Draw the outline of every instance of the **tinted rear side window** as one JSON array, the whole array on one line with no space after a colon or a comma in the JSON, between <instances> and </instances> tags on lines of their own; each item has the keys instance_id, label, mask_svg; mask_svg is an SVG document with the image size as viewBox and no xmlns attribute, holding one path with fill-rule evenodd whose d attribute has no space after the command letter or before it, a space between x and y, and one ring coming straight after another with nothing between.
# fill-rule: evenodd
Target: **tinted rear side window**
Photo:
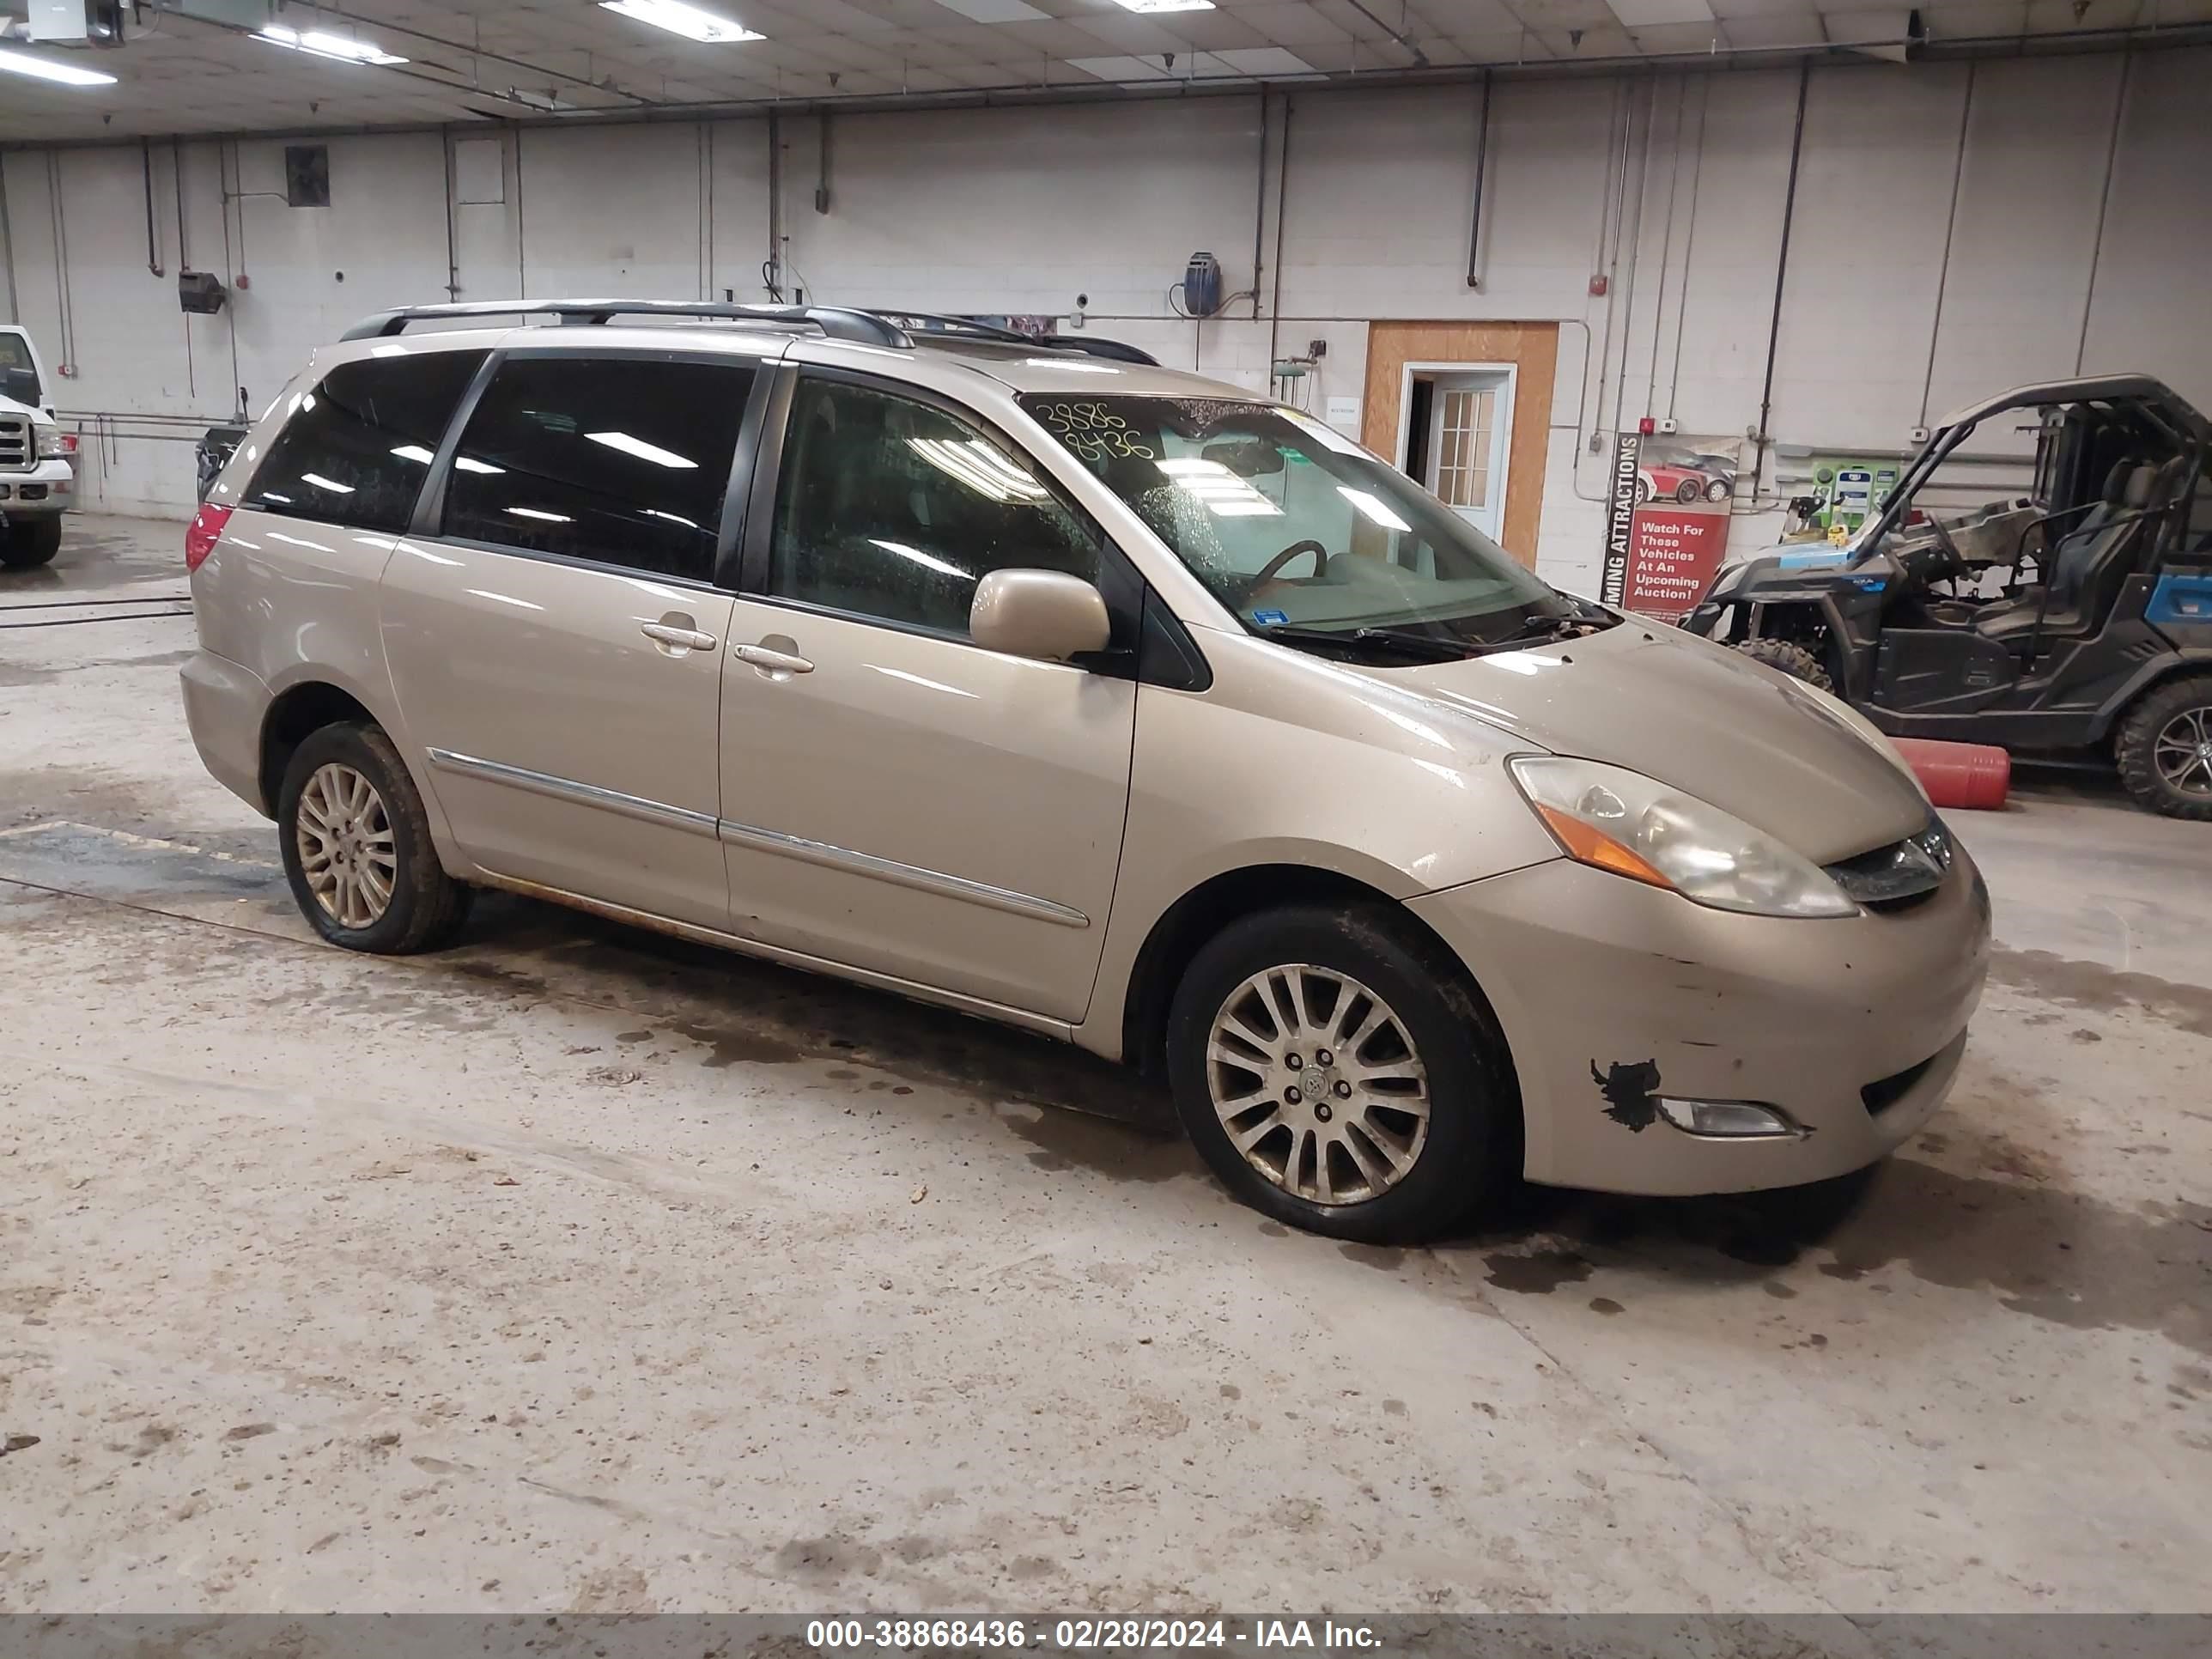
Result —
<instances>
[{"instance_id":1,"label":"tinted rear side window","mask_svg":"<svg viewBox=\"0 0 2212 1659\"><path fill-rule=\"evenodd\" d=\"M266 511L380 532L404 532L453 410L486 355L481 351L447 351L355 362L336 368L311 392L301 394L298 405L248 486L244 504Z\"/></svg>"},{"instance_id":2,"label":"tinted rear side window","mask_svg":"<svg viewBox=\"0 0 2212 1659\"><path fill-rule=\"evenodd\" d=\"M712 577L719 520L755 370L749 362L708 363L565 355L513 359L501 365L471 417L447 487L442 532L448 536L696 580Z\"/></svg>"}]
</instances>

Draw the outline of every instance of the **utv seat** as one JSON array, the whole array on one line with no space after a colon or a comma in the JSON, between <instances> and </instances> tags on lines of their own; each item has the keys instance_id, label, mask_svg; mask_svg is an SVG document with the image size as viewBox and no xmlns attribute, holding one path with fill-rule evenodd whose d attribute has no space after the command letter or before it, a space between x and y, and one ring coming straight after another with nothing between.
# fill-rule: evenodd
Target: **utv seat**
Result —
<instances>
[{"instance_id":1,"label":"utv seat","mask_svg":"<svg viewBox=\"0 0 2212 1659\"><path fill-rule=\"evenodd\" d=\"M2010 648L2019 648L2039 632L2063 635L2096 629L2148 541L2186 466L2179 458L2164 467L2123 463L2114 467L2100 503L2086 515L2081 526L2060 542L2051 560L2048 586L2028 586L2011 602L1985 608L1973 621L1974 631Z\"/></svg>"}]
</instances>

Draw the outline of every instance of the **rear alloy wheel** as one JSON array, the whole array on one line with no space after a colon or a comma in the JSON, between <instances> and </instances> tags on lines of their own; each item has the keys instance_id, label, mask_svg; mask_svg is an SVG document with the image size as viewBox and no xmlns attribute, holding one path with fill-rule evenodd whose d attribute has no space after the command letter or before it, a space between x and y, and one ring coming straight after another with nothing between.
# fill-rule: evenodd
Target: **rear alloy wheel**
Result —
<instances>
[{"instance_id":1,"label":"rear alloy wheel","mask_svg":"<svg viewBox=\"0 0 2212 1659\"><path fill-rule=\"evenodd\" d=\"M2199 675L2171 683L2145 696L2123 719L2115 738L2115 758L2123 783L2142 805L2168 816L2212 822L2212 676Z\"/></svg>"},{"instance_id":2,"label":"rear alloy wheel","mask_svg":"<svg viewBox=\"0 0 2212 1659\"><path fill-rule=\"evenodd\" d=\"M0 531L0 566L11 569L32 568L46 565L56 557L62 541L62 522L58 517L33 520L18 520Z\"/></svg>"},{"instance_id":3,"label":"rear alloy wheel","mask_svg":"<svg viewBox=\"0 0 2212 1659\"><path fill-rule=\"evenodd\" d=\"M466 916L471 890L449 878L438 860L422 799L389 737L376 726L349 723L325 726L310 734L292 755L279 792L277 816L283 862L296 904L320 936L345 948L377 954L405 954L434 947L449 939Z\"/></svg>"},{"instance_id":4,"label":"rear alloy wheel","mask_svg":"<svg viewBox=\"0 0 2212 1659\"><path fill-rule=\"evenodd\" d=\"M1176 992L1168 1030L1168 1067L1180 1117L1215 1175L1247 1203L1281 1221L1335 1237L1373 1242L1418 1242L1464 1222L1518 1165L1519 1103L1495 1021L1455 961L1392 906L1341 907L1301 907L1262 913L1233 923L1197 953Z\"/></svg>"},{"instance_id":5,"label":"rear alloy wheel","mask_svg":"<svg viewBox=\"0 0 2212 1659\"><path fill-rule=\"evenodd\" d=\"M1747 655L1783 672L1832 694L1835 689L1832 677L1814 653L1801 646L1779 639L1757 638L1740 642L1735 648Z\"/></svg>"}]
</instances>

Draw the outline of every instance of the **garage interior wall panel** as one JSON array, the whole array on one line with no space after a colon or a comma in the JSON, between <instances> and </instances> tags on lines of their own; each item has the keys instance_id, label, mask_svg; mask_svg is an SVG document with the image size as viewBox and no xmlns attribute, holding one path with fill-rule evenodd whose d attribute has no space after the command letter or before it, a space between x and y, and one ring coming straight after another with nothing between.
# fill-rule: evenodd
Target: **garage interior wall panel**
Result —
<instances>
[{"instance_id":1,"label":"garage interior wall panel","mask_svg":"<svg viewBox=\"0 0 2212 1659\"><path fill-rule=\"evenodd\" d=\"M1935 321L1968 72L1966 65L1883 65L1813 76L1807 93L1804 137L1774 374L1774 408L1768 428L1775 434L1819 434L1812 441L1843 447L1897 447L1920 421L1930 335ZM1756 422L1756 402L1745 415Z\"/></svg>"},{"instance_id":2,"label":"garage interior wall panel","mask_svg":"<svg viewBox=\"0 0 2212 1659\"><path fill-rule=\"evenodd\" d=\"M1929 419L2008 385L2075 374L2082 314L2087 301L2122 59L2110 56L2087 60L1998 60L1976 64L1940 331L1936 338L1929 404ZM2100 367L2150 367L2156 358L2136 363L2103 362Z\"/></svg>"},{"instance_id":3,"label":"garage interior wall panel","mask_svg":"<svg viewBox=\"0 0 2212 1659\"><path fill-rule=\"evenodd\" d=\"M1542 472L1537 568L1571 586L1594 586L1612 426L1671 415L1686 434L1740 434L1758 426L1800 74L1783 68L1493 82L1476 286L1466 279L1482 88L1278 89L1263 100L1255 94L1067 106L842 114L830 118L826 213L818 118L778 120L785 280L822 301L1065 316L1087 294L1092 328L1259 392L1272 358L1328 349L1291 394L1312 409L1364 396L1370 321L1555 325L1550 418L1515 473ZM327 137L333 206L294 210L283 198L283 138L193 142L152 151L161 278L147 271L141 154L136 144L61 150L72 352L65 354L47 151L5 153L14 301L51 361L79 368L59 400L81 425L104 424L93 500L180 515L191 507L190 446L156 436L229 415L240 383L260 407L319 344L366 313L399 302L568 293L759 298L771 240L769 121L720 122ZM1923 414L2031 377L2073 370L2152 368L2212 407L2212 123L2204 117L2212 50L1903 65L1834 63L1811 70L1769 430L1780 444L1901 450ZM1195 249L1221 259L1231 293L1251 286L1255 216L1264 263L1261 316L1246 300L1203 325L1175 314L1168 294ZM189 319L177 310L176 153L192 261L234 288L227 313ZM1778 503L1741 501L1731 540L1749 546L1772 534ZM470 186L447 208L448 146L466 143Z\"/></svg>"},{"instance_id":4,"label":"garage interior wall panel","mask_svg":"<svg viewBox=\"0 0 2212 1659\"><path fill-rule=\"evenodd\" d=\"M2090 368L2148 368L2169 380L2201 409L2212 410L2212 52L2137 56L2129 76L2088 318L2085 361Z\"/></svg>"}]
</instances>

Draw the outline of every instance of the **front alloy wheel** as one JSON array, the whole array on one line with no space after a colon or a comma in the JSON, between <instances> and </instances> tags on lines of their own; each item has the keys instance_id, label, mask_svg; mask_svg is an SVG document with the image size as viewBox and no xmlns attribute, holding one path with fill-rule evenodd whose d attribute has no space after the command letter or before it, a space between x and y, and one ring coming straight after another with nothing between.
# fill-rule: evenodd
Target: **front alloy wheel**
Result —
<instances>
[{"instance_id":1,"label":"front alloy wheel","mask_svg":"<svg viewBox=\"0 0 2212 1659\"><path fill-rule=\"evenodd\" d=\"M1231 1143L1260 1176L1294 1197L1324 1205L1358 1203L1381 1196L1413 1169L1427 1142L1430 1106L1426 1069L1398 1015L1373 990L1355 978L1313 963L1272 967L1242 981L1216 1015L1208 1051L1208 1085L1214 1110Z\"/></svg>"},{"instance_id":2,"label":"front alloy wheel","mask_svg":"<svg viewBox=\"0 0 2212 1659\"><path fill-rule=\"evenodd\" d=\"M1479 1213L1521 1165L1520 1104L1510 1055L1488 1004L1449 949L1395 904L1353 902L1294 904L1251 914L1226 925L1192 956L1173 994L1164 1033L1166 1071L1180 1119L1212 1173L1238 1198L1274 1220L1340 1238L1377 1243L1421 1243L1450 1232Z\"/></svg>"},{"instance_id":3,"label":"front alloy wheel","mask_svg":"<svg viewBox=\"0 0 2212 1659\"><path fill-rule=\"evenodd\" d=\"M398 876L393 833L384 802L365 776L349 767L331 762L313 773L301 795L295 825L301 867L318 903L340 927L366 930L381 918L390 903Z\"/></svg>"}]
</instances>

